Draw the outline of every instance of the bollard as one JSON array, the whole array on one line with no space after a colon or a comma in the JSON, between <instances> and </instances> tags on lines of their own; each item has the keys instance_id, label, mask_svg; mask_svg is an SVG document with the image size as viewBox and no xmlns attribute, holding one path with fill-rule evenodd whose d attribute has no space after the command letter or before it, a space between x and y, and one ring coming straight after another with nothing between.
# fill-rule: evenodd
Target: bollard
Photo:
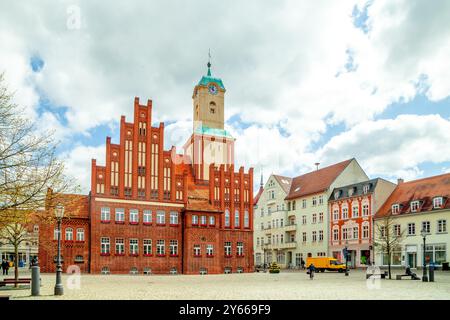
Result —
<instances>
[{"instance_id":1,"label":"bollard","mask_svg":"<svg viewBox=\"0 0 450 320\"><path fill-rule=\"evenodd\" d=\"M434 282L434 264L430 264L429 269L429 282Z\"/></svg>"},{"instance_id":2,"label":"bollard","mask_svg":"<svg viewBox=\"0 0 450 320\"><path fill-rule=\"evenodd\" d=\"M39 296L40 294L40 267L38 266L32 266L31 268L32 272L31 283L31 295L34 296Z\"/></svg>"}]
</instances>

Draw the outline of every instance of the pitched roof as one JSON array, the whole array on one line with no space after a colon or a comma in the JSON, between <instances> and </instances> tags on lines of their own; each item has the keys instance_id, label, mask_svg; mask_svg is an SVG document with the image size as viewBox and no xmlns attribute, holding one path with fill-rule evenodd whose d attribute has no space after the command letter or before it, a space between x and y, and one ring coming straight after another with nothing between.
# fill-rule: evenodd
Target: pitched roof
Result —
<instances>
[{"instance_id":1,"label":"pitched roof","mask_svg":"<svg viewBox=\"0 0 450 320\"><path fill-rule=\"evenodd\" d=\"M365 185L369 185L369 189L366 193L372 193L375 189L378 182L381 178L375 178L377 179L373 179L366 181L365 181L358 183L335 188L332 193L328 201L332 201L346 198L351 197L359 196L363 194L363 188ZM353 190L353 194L349 195L349 190ZM337 198L336 197L336 192L340 192Z\"/></svg>"},{"instance_id":2,"label":"pitched roof","mask_svg":"<svg viewBox=\"0 0 450 320\"><path fill-rule=\"evenodd\" d=\"M261 185L258 191L258 192L254 198L253 204L256 205L257 205L258 202L264 190L264 189Z\"/></svg>"},{"instance_id":3,"label":"pitched roof","mask_svg":"<svg viewBox=\"0 0 450 320\"><path fill-rule=\"evenodd\" d=\"M314 171L301 175L292 179L292 181L289 193L285 199L288 200L312 194L321 192L329 188L333 182L342 172L354 159L351 159Z\"/></svg>"},{"instance_id":4,"label":"pitched roof","mask_svg":"<svg viewBox=\"0 0 450 320\"><path fill-rule=\"evenodd\" d=\"M282 188L286 193L289 193L292 181L292 178L279 175L272 175L277 181Z\"/></svg>"},{"instance_id":5,"label":"pitched roof","mask_svg":"<svg viewBox=\"0 0 450 320\"><path fill-rule=\"evenodd\" d=\"M52 199L53 203L61 203L64 207L64 218L89 218L89 195L73 194L65 194L55 193Z\"/></svg>"},{"instance_id":6,"label":"pitched roof","mask_svg":"<svg viewBox=\"0 0 450 320\"><path fill-rule=\"evenodd\" d=\"M410 202L416 200L421 201L418 212L427 212L437 210L433 208L433 198L440 196L444 197L443 205L441 209L450 209L450 174L445 174L401 183L396 187L390 196L377 212L374 218L381 218L390 215L392 212L392 204L400 204L400 210L398 215L402 215L411 213L410 208Z\"/></svg>"}]
</instances>

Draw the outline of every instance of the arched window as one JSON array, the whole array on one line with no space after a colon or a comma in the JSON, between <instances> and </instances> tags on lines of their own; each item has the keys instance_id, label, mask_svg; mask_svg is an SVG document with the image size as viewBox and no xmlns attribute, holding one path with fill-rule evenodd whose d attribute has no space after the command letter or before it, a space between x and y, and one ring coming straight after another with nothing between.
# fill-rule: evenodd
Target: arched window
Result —
<instances>
[{"instance_id":1,"label":"arched window","mask_svg":"<svg viewBox=\"0 0 450 320\"><path fill-rule=\"evenodd\" d=\"M228 209L226 209L225 212L225 227L230 227L230 213Z\"/></svg>"},{"instance_id":2,"label":"arched window","mask_svg":"<svg viewBox=\"0 0 450 320\"><path fill-rule=\"evenodd\" d=\"M235 214L234 225L236 227L240 227L240 218L239 211L237 210L235 210Z\"/></svg>"},{"instance_id":3,"label":"arched window","mask_svg":"<svg viewBox=\"0 0 450 320\"><path fill-rule=\"evenodd\" d=\"M82 228L77 228L76 240L79 241L84 241L85 237L84 236L84 229Z\"/></svg>"},{"instance_id":4,"label":"arched window","mask_svg":"<svg viewBox=\"0 0 450 320\"><path fill-rule=\"evenodd\" d=\"M244 215L244 228L249 228L249 214L248 210L245 210Z\"/></svg>"},{"instance_id":5,"label":"arched window","mask_svg":"<svg viewBox=\"0 0 450 320\"><path fill-rule=\"evenodd\" d=\"M216 106L215 102L211 101L209 106L210 108L210 112L211 114L215 114L216 112Z\"/></svg>"},{"instance_id":6,"label":"arched window","mask_svg":"<svg viewBox=\"0 0 450 320\"><path fill-rule=\"evenodd\" d=\"M54 231L54 240L57 240L58 238L59 229L57 228L55 228Z\"/></svg>"},{"instance_id":7,"label":"arched window","mask_svg":"<svg viewBox=\"0 0 450 320\"><path fill-rule=\"evenodd\" d=\"M73 229L71 228L66 228L65 231L65 240L68 241L72 241L73 239Z\"/></svg>"}]
</instances>

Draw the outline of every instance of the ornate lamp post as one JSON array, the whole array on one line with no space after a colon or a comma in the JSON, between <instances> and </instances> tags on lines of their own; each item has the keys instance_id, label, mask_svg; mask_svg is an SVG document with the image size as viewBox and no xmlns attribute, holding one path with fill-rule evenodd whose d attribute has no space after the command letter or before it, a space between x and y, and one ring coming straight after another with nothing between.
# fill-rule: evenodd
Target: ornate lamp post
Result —
<instances>
[{"instance_id":1,"label":"ornate lamp post","mask_svg":"<svg viewBox=\"0 0 450 320\"><path fill-rule=\"evenodd\" d=\"M63 288L61 276L62 275L61 254L61 225L62 219L64 215L64 208L65 207L60 204L58 204L55 209L55 216L57 220L57 227L58 231L57 242L57 255L56 278L56 283L54 289L54 295L63 295Z\"/></svg>"},{"instance_id":2,"label":"ornate lamp post","mask_svg":"<svg viewBox=\"0 0 450 320\"><path fill-rule=\"evenodd\" d=\"M346 245L344 249L345 259L346 268L345 271L345 276L348 276L349 275L348 270L348 241L346 241Z\"/></svg>"},{"instance_id":3,"label":"ornate lamp post","mask_svg":"<svg viewBox=\"0 0 450 320\"><path fill-rule=\"evenodd\" d=\"M426 268L426 253L425 255L426 249L426 237L427 233L424 227L423 229L422 227L421 234L423 238L423 274L422 281L424 282L428 282L428 278Z\"/></svg>"}]
</instances>

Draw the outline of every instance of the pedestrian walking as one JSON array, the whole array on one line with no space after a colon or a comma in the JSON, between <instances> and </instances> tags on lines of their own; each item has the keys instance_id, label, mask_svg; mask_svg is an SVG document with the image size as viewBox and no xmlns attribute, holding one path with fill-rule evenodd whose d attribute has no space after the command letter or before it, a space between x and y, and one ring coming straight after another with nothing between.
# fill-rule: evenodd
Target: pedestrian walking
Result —
<instances>
[{"instance_id":1,"label":"pedestrian walking","mask_svg":"<svg viewBox=\"0 0 450 320\"><path fill-rule=\"evenodd\" d=\"M6 275L7 273L7 267L9 266L8 262L4 259L3 258L1 265L3 275Z\"/></svg>"},{"instance_id":2,"label":"pedestrian walking","mask_svg":"<svg viewBox=\"0 0 450 320\"><path fill-rule=\"evenodd\" d=\"M11 262L6 261L6 265L5 263L6 269L6 275L8 275L8 272L11 264L9 263Z\"/></svg>"},{"instance_id":3,"label":"pedestrian walking","mask_svg":"<svg viewBox=\"0 0 450 320\"><path fill-rule=\"evenodd\" d=\"M308 267L308 272L310 276L311 281L312 280L314 276L315 268L313 264L311 263Z\"/></svg>"}]
</instances>

